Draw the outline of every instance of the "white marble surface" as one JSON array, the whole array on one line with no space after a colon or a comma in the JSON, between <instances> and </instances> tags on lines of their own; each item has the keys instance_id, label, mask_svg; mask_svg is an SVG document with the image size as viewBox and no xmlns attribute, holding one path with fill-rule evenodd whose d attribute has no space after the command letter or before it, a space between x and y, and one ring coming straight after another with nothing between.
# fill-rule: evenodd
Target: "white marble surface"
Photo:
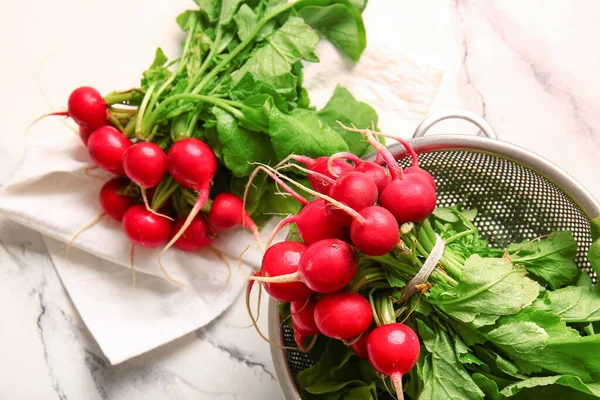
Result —
<instances>
[{"instance_id":1,"label":"white marble surface","mask_svg":"<svg viewBox=\"0 0 600 400\"><path fill-rule=\"evenodd\" d=\"M595 41L599 35L600 1L586 0L566 2L541 0L461 1L432 0L424 1L372 0L365 13L368 36L443 70L445 75L431 111L460 106L484 115L504 140L526 147L562 166L600 199L600 180L597 173L600 167L600 49ZM75 311L58 278L39 235L7 221L0 221L0 304L3 312L0 326L0 398L21 399L280 399L268 348L252 330L238 328L248 322L241 297L229 311L210 326L145 355L113 367L107 363ZM147 60L110 58L131 46L149 54L173 32L173 17L190 3L184 0L130 1L57 0L51 2L30 0L13 3L0 14L0 42L3 53L1 104L4 126L0 131L0 182L4 180L24 148L23 132L31 120L48 109L37 88L36 75L42 61L48 56L76 52L98 55L98 62L115 68L115 62L122 73L109 77L114 87L125 86L147 64ZM442 122L434 131L475 132L465 122Z\"/></svg>"}]
</instances>

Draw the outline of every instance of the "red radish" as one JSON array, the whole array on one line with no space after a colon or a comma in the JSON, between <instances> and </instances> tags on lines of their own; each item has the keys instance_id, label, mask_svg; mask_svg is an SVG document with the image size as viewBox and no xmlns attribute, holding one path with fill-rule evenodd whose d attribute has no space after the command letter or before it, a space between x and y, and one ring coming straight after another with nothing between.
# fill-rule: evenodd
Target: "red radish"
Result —
<instances>
[{"instance_id":1,"label":"red radish","mask_svg":"<svg viewBox=\"0 0 600 400\"><path fill-rule=\"evenodd\" d=\"M94 131L84 125L80 125L79 128L79 135L81 139L85 146L89 145L88 144L89 138L93 132Z\"/></svg>"},{"instance_id":2,"label":"red radish","mask_svg":"<svg viewBox=\"0 0 600 400\"><path fill-rule=\"evenodd\" d=\"M93 161L101 168L118 175L124 175L123 162L123 156L125 152L133 143L117 129L111 126L106 125L95 130L89 138L88 143L88 152Z\"/></svg>"},{"instance_id":3,"label":"red radish","mask_svg":"<svg viewBox=\"0 0 600 400\"><path fill-rule=\"evenodd\" d=\"M227 231L236 227L241 226L250 230L253 234L258 244L262 246L262 242L258 228L244 207L242 200L237 196L231 193L224 192L217 195L213 200L208 215L208 222L213 229L217 232Z\"/></svg>"},{"instance_id":4,"label":"red radish","mask_svg":"<svg viewBox=\"0 0 600 400\"><path fill-rule=\"evenodd\" d=\"M353 244L361 251L365 254L371 256L380 256L385 254L392 250L400 241L399 232L399 226L394 216L391 212L384 208L379 206L372 206L361 209L358 213L364 218L361 220L355 218L352 222L350 229L350 234Z\"/></svg>"},{"instance_id":5,"label":"red radish","mask_svg":"<svg viewBox=\"0 0 600 400\"><path fill-rule=\"evenodd\" d=\"M349 229L333 222L326 212L326 201L320 198L309 203L296 214L288 217L284 219L279 223L270 236L267 243L267 247L269 247L279 230L285 226L295 222L299 235L305 245L310 245L320 240L334 238L346 241L350 240Z\"/></svg>"},{"instance_id":6,"label":"red radish","mask_svg":"<svg viewBox=\"0 0 600 400\"><path fill-rule=\"evenodd\" d=\"M405 175L405 179L394 180L385 188L380 197L379 204L391 212L400 225L407 222L419 222L425 219L432 213L436 206L437 199L435 190L433 186L419 174Z\"/></svg>"},{"instance_id":7,"label":"red radish","mask_svg":"<svg viewBox=\"0 0 600 400\"><path fill-rule=\"evenodd\" d=\"M301 259L308 248L302 243L286 241L277 243L267 249L263 256L261 270L257 275L253 276L253 280L261 280L256 278L274 278L291 274L297 273ZM282 302L300 301L304 301L313 293L304 283L297 281L292 281L288 283L264 283L263 285L268 294L275 299Z\"/></svg>"},{"instance_id":8,"label":"red radish","mask_svg":"<svg viewBox=\"0 0 600 400\"><path fill-rule=\"evenodd\" d=\"M250 279L268 283L273 287L291 282L302 282L311 290L320 293L330 293L342 289L354 278L358 268L357 258L351 245L338 239L324 239L309 246L300 259L297 271L292 272L285 275L278 274L274 277L258 276L254 276ZM267 254L276 244L267 250ZM263 258L263 269L265 264Z\"/></svg>"},{"instance_id":9,"label":"red radish","mask_svg":"<svg viewBox=\"0 0 600 400\"><path fill-rule=\"evenodd\" d=\"M330 174L337 178L335 171L332 171L331 167L334 161L340 158L343 158L351 161L355 164L354 171L361 172L371 178L376 185L379 193L391 182L391 176L388 169L374 162L366 161L351 153L342 152L334 154L330 157L328 166Z\"/></svg>"},{"instance_id":10,"label":"red radish","mask_svg":"<svg viewBox=\"0 0 600 400\"><path fill-rule=\"evenodd\" d=\"M415 332L409 326L399 323L393 323L380 326L373 330L369 336L367 343L367 347L368 359L372 366L380 373L390 376L396 390L398 399L403 399L402 376L412 369L418 360L420 351L420 345L419 340Z\"/></svg>"},{"instance_id":11,"label":"red radish","mask_svg":"<svg viewBox=\"0 0 600 400\"><path fill-rule=\"evenodd\" d=\"M346 129L360 132L367 136L369 142L378 152L382 157L388 166L393 180L384 188L379 197L379 205L385 208L393 214L399 224L410 222L419 222L423 220L431 214L435 208L437 200L435 187L426 179L422 173L412 173L406 176L387 148L377 141L370 130L360 130L344 127Z\"/></svg>"},{"instance_id":12,"label":"red radish","mask_svg":"<svg viewBox=\"0 0 600 400\"><path fill-rule=\"evenodd\" d=\"M134 182L142 188L150 188L158 185L163 179L167 172L167 157L165 153L157 144L149 142L139 142L129 147L125 152L123 156L123 167L126 175Z\"/></svg>"},{"instance_id":13,"label":"red radish","mask_svg":"<svg viewBox=\"0 0 600 400\"><path fill-rule=\"evenodd\" d=\"M316 325L314 318L314 312L316 303L311 297L304 301L294 301L290 303L291 318L294 326L306 332L311 332L311 336L320 333Z\"/></svg>"},{"instance_id":14,"label":"red radish","mask_svg":"<svg viewBox=\"0 0 600 400\"><path fill-rule=\"evenodd\" d=\"M290 158L307 166L309 170L313 171L319 174L322 174L332 179L343 174L350 171L354 168L349 164L341 160L337 160L331 163L331 168L328 168L329 161L329 157L319 157L316 159L304 156L292 155L280 162L280 165L287 162ZM317 175L313 175L309 174L308 177L312 187L319 193L328 194L331 188L331 182L324 180ZM331 174L329 170L332 170L336 176Z\"/></svg>"},{"instance_id":15,"label":"red radish","mask_svg":"<svg viewBox=\"0 0 600 400\"><path fill-rule=\"evenodd\" d=\"M99 197L101 205L105 213L112 218L118 221L121 221L127 209L131 207L134 203L133 198L120 194L119 192L124 186L128 184L128 179L121 177L116 177L106 182L101 188Z\"/></svg>"},{"instance_id":16,"label":"red radish","mask_svg":"<svg viewBox=\"0 0 600 400\"><path fill-rule=\"evenodd\" d=\"M422 169L419 165L419 161L416 153L411 145L405 139L392 135L376 132L375 133L376 135L391 138L397 141L404 146L410 156L412 160L412 166L404 169L403 171L405 175L415 174L419 175L431 184L436 190L436 183L432 175L428 172Z\"/></svg>"},{"instance_id":17,"label":"red radish","mask_svg":"<svg viewBox=\"0 0 600 400\"><path fill-rule=\"evenodd\" d=\"M363 332L359 339L354 342L350 347L351 349L359 358L367 360L368 359L367 344L368 339L371 332L373 331L374 327L372 324L365 332Z\"/></svg>"},{"instance_id":18,"label":"red radish","mask_svg":"<svg viewBox=\"0 0 600 400\"><path fill-rule=\"evenodd\" d=\"M367 176L359 172L351 171L340 176L332 187L329 196L334 199L346 205L353 210L361 210L364 208L375 205L378 198L378 189L374 182ZM346 212L331 204L327 204L327 212L334 222L344 226L350 226L352 222L352 217Z\"/></svg>"},{"instance_id":19,"label":"red radish","mask_svg":"<svg viewBox=\"0 0 600 400\"><path fill-rule=\"evenodd\" d=\"M174 244L174 246L184 251L191 252L197 251L211 244L213 240L214 235L210 228L206 219L203 214L198 214L192 221L183 234ZM179 218L174 221L172 232L178 232L185 222L185 217Z\"/></svg>"},{"instance_id":20,"label":"red radish","mask_svg":"<svg viewBox=\"0 0 600 400\"><path fill-rule=\"evenodd\" d=\"M337 211L345 213L350 220L351 227L350 231L353 242L361 252L366 254L381 255L386 253L392 249L399 241L398 230L398 224L395 220L393 215L379 207L369 206L362 208L365 209L365 216L348 206L333 198L307 188L288 177L274 170L272 174L277 175L311 194L327 201L327 207L331 206L335 206ZM332 189L331 194L334 194L338 185L343 184L345 175L355 174L364 175L351 171L339 178ZM373 193L376 198L376 189L371 181ZM269 243L274 235L272 233ZM306 283L312 288L308 282ZM354 230L354 237L352 233Z\"/></svg>"},{"instance_id":21,"label":"red radish","mask_svg":"<svg viewBox=\"0 0 600 400\"><path fill-rule=\"evenodd\" d=\"M76 89L72 92L68 100L68 114L77 124L85 126L91 130L94 130L106 124L107 120L107 105L104 99L96 89L84 86Z\"/></svg>"},{"instance_id":22,"label":"red radish","mask_svg":"<svg viewBox=\"0 0 600 400\"><path fill-rule=\"evenodd\" d=\"M324 335L331 338L342 340L354 338L363 333L368 328L372 321L373 316L371 306L368 300L359 294L344 291L334 293L326 294L318 301L315 307L314 314L316 324L320 332Z\"/></svg>"},{"instance_id":23,"label":"red radish","mask_svg":"<svg viewBox=\"0 0 600 400\"><path fill-rule=\"evenodd\" d=\"M181 283L171 278L164 268L161 261L163 254L180 238L204 205L208 199L211 185L217 169L217 161L213 151L207 144L200 140L195 138L187 138L175 142L169 150L167 157L168 157L167 168L172 177L182 186L196 191L198 196L196 202L182 226L162 250L158 258L158 262L163 272L168 279L175 283Z\"/></svg>"},{"instance_id":24,"label":"red radish","mask_svg":"<svg viewBox=\"0 0 600 400\"><path fill-rule=\"evenodd\" d=\"M164 243L168 240L171 233L171 222L166 218L150 212L140 203L129 208L125 213L122 220L123 229L125 234L133 243L146 248L152 248L157 247Z\"/></svg>"},{"instance_id":25,"label":"red radish","mask_svg":"<svg viewBox=\"0 0 600 400\"><path fill-rule=\"evenodd\" d=\"M150 207L147 194L146 189L157 186L163 179L167 172L167 157L164 151L157 144L149 142L139 142L129 147L125 152L123 156L123 167L126 175L141 188L141 192L144 203L147 209L154 213L155 211Z\"/></svg>"},{"instance_id":26,"label":"red radish","mask_svg":"<svg viewBox=\"0 0 600 400\"><path fill-rule=\"evenodd\" d=\"M320 334L320 332L317 327L314 318L314 314L315 302L310 298L305 301L295 301L290 303L292 324L294 334L294 338L298 346L302 349L304 348L304 341L306 337L314 336Z\"/></svg>"}]
</instances>

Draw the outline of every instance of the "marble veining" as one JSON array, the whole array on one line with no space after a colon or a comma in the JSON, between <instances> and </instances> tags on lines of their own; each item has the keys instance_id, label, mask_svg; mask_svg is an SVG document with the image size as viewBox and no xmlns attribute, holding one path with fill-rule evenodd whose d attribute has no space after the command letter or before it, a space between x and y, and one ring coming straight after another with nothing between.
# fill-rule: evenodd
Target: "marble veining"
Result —
<instances>
[{"instance_id":1,"label":"marble veining","mask_svg":"<svg viewBox=\"0 0 600 400\"><path fill-rule=\"evenodd\" d=\"M600 181L595 174L600 168L600 74L600 49L593 41L600 33L596 22L600 17L600 4L592 0L574 2L433 0L417 2L399 2L395 0L372 0L365 13L367 32L376 32L385 45L396 45L408 54L444 71L444 79L430 111L448 108L467 108L486 117L502 139L532 150L558 164L586 186L599 199ZM46 400L223 399L282 399L267 344L250 327L242 296L218 319L206 327L114 367L103 356L63 288L39 234L10 222L0 219L0 303L4 308L0 331L0 378L1 398ZM32 95L30 107L11 118L0 136L0 184L18 160L24 143L14 132L21 132L44 105ZM35 72L40 59L25 58L12 72L18 77L4 92L16 93L23 87L35 94ZM460 122L445 122L432 133L445 131L475 133L474 129ZM22 9L0 16L0 29L8 29L9 21L30 14L23 4ZM49 52L65 50L59 36L55 36L52 43L43 42ZM72 18L76 17L67 0L57 0L53 6L59 11L68 9ZM266 302L262 303L260 327L266 333ZM156 41L147 45L152 52ZM23 36L25 44L34 39ZM169 8L167 2L160 2L161 7ZM82 4L77 12L85 12Z\"/></svg>"}]
</instances>

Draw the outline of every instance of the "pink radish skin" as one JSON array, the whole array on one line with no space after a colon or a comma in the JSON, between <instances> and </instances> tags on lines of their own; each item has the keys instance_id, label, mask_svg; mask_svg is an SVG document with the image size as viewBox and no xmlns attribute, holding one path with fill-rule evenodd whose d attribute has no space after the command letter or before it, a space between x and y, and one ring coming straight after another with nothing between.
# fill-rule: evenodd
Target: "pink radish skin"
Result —
<instances>
[{"instance_id":1,"label":"pink radish skin","mask_svg":"<svg viewBox=\"0 0 600 400\"><path fill-rule=\"evenodd\" d=\"M207 144L200 140L195 138L189 138L176 141L171 147L167 155L167 168L172 177L182 186L196 191L198 197L195 204L181 227L162 250L158 258L158 263L166 277L174 283L181 284L180 282L170 276L166 271L161 261L164 253L180 238L196 216L200 211L208 199L211 185L217 169L217 162L213 151Z\"/></svg>"},{"instance_id":2,"label":"pink radish skin","mask_svg":"<svg viewBox=\"0 0 600 400\"><path fill-rule=\"evenodd\" d=\"M167 157L165 153L159 146L154 143L148 142L140 142L129 147L125 152L123 156L123 168L126 175L134 182L142 188L150 188L158 185L163 179L167 172Z\"/></svg>"},{"instance_id":3,"label":"pink radish skin","mask_svg":"<svg viewBox=\"0 0 600 400\"><path fill-rule=\"evenodd\" d=\"M306 165L310 170L334 179L342 174L350 171L354 168L349 164L341 160L337 160L332 163L331 169L336 176L332 175L328 167L329 157L318 157L317 159L313 159L303 156L294 156L293 159ZM331 189L331 184L316 176L309 174L308 179L312 186L316 191L327 195Z\"/></svg>"},{"instance_id":4,"label":"pink radish skin","mask_svg":"<svg viewBox=\"0 0 600 400\"><path fill-rule=\"evenodd\" d=\"M107 123L107 105L104 99L96 89L84 86L76 89L72 92L68 100L68 114L78 125L82 125L92 131L99 128Z\"/></svg>"},{"instance_id":5,"label":"pink radish skin","mask_svg":"<svg viewBox=\"0 0 600 400\"><path fill-rule=\"evenodd\" d=\"M410 222L418 222L422 221L432 213L436 206L437 199L434 187L420 174L407 174L404 179L393 180L384 190L381 195L379 201L379 205L385 208L393 214L399 224Z\"/></svg>"},{"instance_id":6,"label":"pink radish skin","mask_svg":"<svg viewBox=\"0 0 600 400\"><path fill-rule=\"evenodd\" d=\"M106 182L102 187L100 191L100 201L103 211L109 216L117 221L121 221L125 213L133 204L133 198L119 194L119 190L123 187L128 184L128 179L121 177L116 177Z\"/></svg>"},{"instance_id":7,"label":"pink radish skin","mask_svg":"<svg viewBox=\"0 0 600 400\"><path fill-rule=\"evenodd\" d=\"M339 177L329 193L330 197L346 205L353 210L361 210L364 208L375 205L378 198L378 192L377 187L373 181L367 176L359 172L351 171ZM352 222L352 217L346 212L331 204L327 204L327 213L336 224L349 227Z\"/></svg>"},{"instance_id":8,"label":"pink radish skin","mask_svg":"<svg viewBox=\"0 0 600 400\"><path fill-rule=\"evenodd\" d=\"M122 224L125 235L135 244L139 245L146 248L155 248L166 242L169 238L171 233L171 223L168 219L152 213L146 209L145 205L139 204L131 207L125 212L122 220Z\"/></svg>"},{"instance_id":9,"label":"pink radish skin","mask_svg":"<svg viewBox=\"0 0 600 400\"><path fill-rule=\"evenodd\" d=\"M117 129L111 126L106 125L95 130L89 138L88 143L88 152L93 161L101 168L117 175L124 175L125 173L123 166L123 156L125 152L133 143Z\"/></svg>"},{"instance_id":10,"label":"pink radish skin","mask_svg":"<svg viewBox=\"0 0 600 400\"><path fill-rule=\"evenodd\" d=\"M336 172L331 170L331 166L337 159L343 158L352 161L355 165L354 170L362 173L371 178L376 185L379 193L391 182L392 178L388 170L384 167L374 162L366 161L351 153L343 152L334 154L330 157L328 166L330 174L337 178Z\"/></svg>"},{"instance_id":11,"label":"pink radish skin","mask_svg":"<svg viewBox=\"0 0 600 400\"><path fill-rule=\"evenodd\" d=\"M298 272L302 277L302 281L312 290L319 293L330 293L341 289L351 282L356 274L358 267L357 259L351 245L339 239L325 239L310 245L301 259Z\"/></svg>"},{"instance_id":12,"label":"pink radish skin","mask_svg":"<svg viewBox=\"0 0 600 400\"><path fill-rule=\"evenodd\" d=\"M290 303L291 311L292 326L294 333L294 338L297 344L300 348L304 348L304 343L306 338L320 334L318 329L314 320L314 314L315 302L310 298L306 301L295 301Z\"/></svg>"},{"instance_id":13,"label":"pink radish skin","mask_svg":"<svg viewBox=\"0 0 600 400\"><path fill-rule=\"evenodd\" d=\"M372 310L369 301L360 294L342 291L334 293L326 294L317 302L314 312L315 321L318 328L321 333L326 336L335 339L344 340L356 337L362 333L368 328L372 321Z\"/></svg>"},{"instance_id":14,"label":"pink radish skin","mask_svg":"<svg viewBox=\"0 0 600 400\"><path fill-rule=\"evenodd\" d=\"M350 347L354 354L358 356L359 358L367 360L368 359L367 344L368 338L370 334L374 329L374 325L371 325L360 337L358 340L353 343Z\"/></svg>"},{"instance_id":15,"label":"pink radish skin","mask_svg":"<svg viewBox=\"0 0 600 400\"><path fill-rule=\"evenodd\" d=\"M287 217L281 221L270 236L267 243L267 247L270 245L281 228L290 224L295 223L300 237L304 243L309 246L318 241L332 238L349 241L350 237L348 228L337 224L333 222L327 213L325 200L321 199L317 199L312 201L303 208L295 215Z\"/></svg>"},{"instance_id":16,"label":"pink radish skin","mask_svg":"<svg viewBox=\"0 0 600 400\"><path fill-rule=\"evenodd\" d=\"M383 325L373 330L370 334L367 343L367 352L369 361L377 372L390 376L396 390L398 399L403 399L402 376L412 369L418 360L420 351L420 345L419 340L415 332L409 326L399 323L394 323Z\"/></svg>"},{"instance_id":17,"label":"pink radish skin","mask_svg":"<svg viewBox=\"0 0 600 400\"><path fill-rule=\"evenodd\" d=\"M319 334L320 332L315 322L314 316L314 312L316 304L312 297L305 301L294 301L290 303L291 317L294 326L306 332L311 336Z\"/></svg>"},{"instance_id":18,"label":"pink radish skin","mask_svg":"<svg viewBox=\"0 0 600 400\"><path fill-rule=\"evenodd\" d=\"M261 242L260 234L255 223L245 209L241 198L231 193L219 193L213 200L208 216L208 224L217 232L221 232L230 230L236 227L243 227L251 231L259 245Z\"/></svg>"},{"instance_id":19,"label":"pink radish skin","mask_svg":"<svg viewBox=\"0 0 600 400\"><path fill-rule=\"evenodd\" d=\"M394 216L391 212L384 208L379 206L372 206L363 209L358 213L365 219L361 221L357 219L353 219L350 229L350 236L353 244L363 253L370 256L380 256L385 254L392 250L400 241L399 232L399 226Z\"/></svg>"},{"instance_id":20,"label":"pink radish skin","mask_svg":"<svg viewBox=\"0 0 600 400\"><path fill-rule=\"evenodd\" d=\"M80 125L79 128L79 135L82 141L87 148L89 138L93 132L94 131L84 125Z\"/></svg>"},{"instance_id":21,"label":"pink radish skin","mask_svg":"<svg viewBox=\"0 0 600 400\"><path fill-rule=\"evenodd\" d=\"M310 290L320 293L330 293L341 289L351 282L356 274L358 267L357 258L351 245L339 239L324 239L309 246L300 259L297 271L292 272L285 275L279 273L274 277L267 277L266 275L249 277L251 279L268 283L271 287L292 282L303 282ZM265 255L274 247L280 243L270 246ZM271 261L284 264L276 259ZM266 264L263 260L263 269Z\"/></svg>"},{"instance_id":22,"label":"pink radish skin","mask_svg":"<svg viewBox=\"0 0 600 400\"><path fill-rule=\"evenodd\" d=\"M203 214L198 214L191 222L183 234L174 244L175 247L186 252L194 252L199 250L208 246L213 242L214 234L211 230L206 219ZM182 217L175 220L173 226L172 232L178 232L185 222L186 218Z\"/></svg>"},{"instance_id":23,"label":"pink radish skin","mask_svg":"<svg viewBox=\"0 0 600 400\"><path fill-rule=\"evenodd\" d=\"M327 196L305 187L289 178L284 175L280 175L282 179L287 180L312 195L319 197L327 202L327 212L329 216L330 207L335 206L336 210L346 214L350 221L350 225L355 227L351 229L351 237L359 250L366 254L385 254L390 250L399 242L398 231L398 225L393 216L387 211L381 207L367 206L362 209L367 209L364 216L347 205L331 197ZM356 172L352 171L339 178L332 189L331 194L335 194L336 189L340 184L344 184L344 178L346 175L357 174L368 180L365 176ZM271 235L267 244L270 244L279 228L289 221L283 220ZM376 198L377 192L372 181L371 183L374 197ZM317 291L307 280L309 278L302 278L313 290ZM276 171L271 173L278 174ZM354 238L352 235L354 229Z\"/></svg>"},{"instance_id":24,"label":"pink radish skin","mask_svg":"<svg viewBox=\"0 0 600 400\"><path fill-rule=\"evenodd\" d=\"M275 277L297 273L302 256L306 253L307 248L304 244L296 242L279 242L268 248L263 257L261 270L257 276L253 276L253 280L259 280L263 277ZM297 281L286 283L264 283L264 287L268 294L275 299L282 302L304 301L313 293L304 283Z\"/></svg>"},{"instance_id":25,"label":"pink radish skin","mask_svg":"<svg viewBox=\"0 0 600 400\"><path fill-rule=\"evenodd\" d=\"M435 208L437 200L436 192L435 188L422 173L412 173L406 176L387 148L382 145L375 139L370 131L366 131L366 135L370 144L375 147L390 169L392 180L384 189L379 196L379 205L385 208L393 214L399 225L408 222L420 222L429 216ZM406 147L411 149L414 155L413 161L416 160L416 155L408 143Z\"/></svg>"}]
</instances>

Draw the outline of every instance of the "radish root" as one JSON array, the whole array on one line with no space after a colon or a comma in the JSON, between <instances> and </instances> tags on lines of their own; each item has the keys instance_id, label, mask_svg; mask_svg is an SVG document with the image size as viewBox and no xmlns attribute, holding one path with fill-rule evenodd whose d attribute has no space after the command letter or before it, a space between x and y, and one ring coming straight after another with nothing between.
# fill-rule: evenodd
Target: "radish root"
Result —
<instances>
[{"instance_id":1,"label":"radish root","mask_svg":"<svg viewBox=\"0 0 600 400\"><path fill-rule=\"evenodd\" d=\"M329 172L333 177L338 178L339 176L333 169L333 162L338 159L344 159L352 161L356 166L364 161L359 157L352 153L346 152L339 152L341 153L336 153L330 156L329 158L327 167Z\"/></svg>"},{"instance_id":2,"label":"radish root","mask_svg":"<svg viewBox=\"0 0 600 400\"><path fill-rule=\"evenodd\" d=\"M146 188L142 187L140 187L141 191L141 195L145 206L147 210L153 214L171 220L169 221L174 221L174 219L164 214L159 213L150 207L150 205L147 196Z\"/></svg>"},{"instance_id":3,"label":"radish root","mask_svg":"<svg viewBox=\"0 0 600 400\"><path fill-rule=\"evenodd\" d=\"M401 167L398 164L389 150L376 139L373 134L375 132L369 129L365 129L351 128L346 126L342 123L340 121L336 121L342 128L349 131L363 134L368 140L369 144L376 149L378 153L389 167L392 179L396 179L398 176L402 179L404 179L404 174Z\"/></svg>"},{"instance_id":4,"label":"radish root","mask_svg":"<svg viewBox=\"0 0 600 400\"><path fill-rule=\"evenodd\" d=\"M169 275L164 266L162 262L162 258L164 254L168 249L172 247L175 242L180 238L207 201L209 194L209 186L200 188L197 192L198 197L193 207L179 231L178 231L163 249L160 253L158 257L158 263L163 273L167 279L174 283L185 287L186 285L182 282L176 279Z\"/></svg>"},{"instance_id":5,"label":"radish root","mask_svg":"<svg viewBox=\"0 0 600 400\"><path fill-rule=\"evenodd\" d=\"M321 173L314 171L308 170L310 169L305 168L293 163L288 163L277 168L277 170L289 168L295 168L308 174L316 177L331 185L335 184L336 180L329 177Z\"/></svg>"},{"instance_id":6,"label":"radish root","mask_svg":"<svg viewBox=\"0 0 600 400\"><path fill-rule=\"evenodd\" d=\"M136 275L134 263L134 256L135 244L132 244L130 250L130 265L132 276L132 287L135 287L136 285Z\"/></svg>"},{"instance_id":7,"label":"radish root","mask_svg":"<svg viewBox=\"0 0 600 400\"><path fill-rule=\"evenodd\" d=\"M232 269L230 264L222 252L210 244L209 248L226 266L228 270L228 274L224 285L215 296L216 297L217 297L223 293L227 287L231 279L232 273Z\"/></svg>"},{"instance_id":8,"label":"radish root","mask_svg":"<svg viewBox=\"0 0 600 400\"><path fill-rule=\"evenodd\" d=\"M69 254L70 249L75 241L79 236L81 234L88 229L92 227L96 224L102 220L102 218L107 214L103 212L97 216L97 217L74 234L71 239L67 245L65 252L65 259L67 267L68 267Z\"/></svg>"},{"instance_id":9,"label":"radish root","mask_svg":"<svg viewBox=\"0 0 600 400\"><path fill-rule=\"evenodd\" d=\"M299 183L294 181L290 178L267 165L258 163L259 167L256 169L261 168L264 170L271 169L270 177L274 174L278 175L282 179L286 180L306 192L314 196L325 200L332 205L344 211L355 219L361 224L365 223L365 218L356 211L344 204L328 196L310 189Z\"/></svg>"},{"instance_id":10,"label":"radish root","mask_svg":"<svg viewBox=\"0 0 600 400\"><path fill-rule=\"evenodd\" d=\"M107 181L103 178L92 174L89 172L98 168L97 164L92 166L86 167L84 170L84 174L89 177L95 179L103 181L101 182L105 182Z\"/></svg>"}]
</instances>

